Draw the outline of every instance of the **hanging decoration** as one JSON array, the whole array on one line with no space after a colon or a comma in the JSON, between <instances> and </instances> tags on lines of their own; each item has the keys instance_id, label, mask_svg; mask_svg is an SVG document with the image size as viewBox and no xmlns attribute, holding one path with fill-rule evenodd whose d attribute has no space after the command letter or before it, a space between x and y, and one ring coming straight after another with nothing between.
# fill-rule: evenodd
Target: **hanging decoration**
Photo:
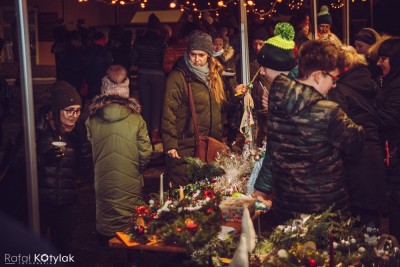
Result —
<instances>
[{"instance_id":1,"label":"hanging decoration","mask_svg":"<svg viewBox=\"0 0 400 267\"><path fill-rule=\"evenodd\" d=\"M331 7L334 9L338 9L343 7L344 5L344 1L342 0L335 0L333 1L337 1L332 3L331 2Z\"/></svg>"},{"instance_id":2,"label":"hanging decoration","mask_svg":"<svg viewBox=\"0 0 400 267\"><path fill-rule=\"evenodd\" d=\"M270 7L268 10L262 9L259 10L255 5L251 6L251 7L250 11L259 16L261 21L268 17L270 18L275 12L276 14L276 6L278 3L282 3L282 0L276 0L270 3Z\"/></svg>"},{"instance_id":3,"label":"hanging decoration","mask_svg":"<svg viewBox=\"0 0 400 267\"><path fill-rule=\"evenodd\" d=\"M303 6L304 0L290 0L288 4L289 8L292 10L297 9L297 10L299 9Z\"/></svg>"}]
</instances>

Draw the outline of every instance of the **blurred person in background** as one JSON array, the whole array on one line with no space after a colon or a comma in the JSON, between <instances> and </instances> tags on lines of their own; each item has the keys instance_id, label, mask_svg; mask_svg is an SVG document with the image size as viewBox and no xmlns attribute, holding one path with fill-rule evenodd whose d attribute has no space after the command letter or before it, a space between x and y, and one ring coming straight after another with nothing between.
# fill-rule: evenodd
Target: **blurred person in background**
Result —
<instances>
[{"instance_id":1,"label":"blurred person in background","mask_svg":"<svg viewBox=\"0 0 400 267\"><path fill-rule=\"evenodd\" d=\"M391 37L380 44L378 51L378 60L377 64L382 70L380 81L382 88L379 92L378 97L378 107L377 112L380 122L380 127L382 143L382 149L385 149L386 181L388 183L389 207L389 232L400 241L400 150L400 86L400 37Z\"/></svg>"},{"instance_id":2,"label":"blurred person in background","mask_svg":"<svg viewBox=\"0 0 400 267\"><path fill-rule=\"evenodd\" d=\"M159 32L161 27L161 23L158 17L153 13L149 16L147 29L143 36L138 37L135 41L132 52L132 64L138 68L137 88L139 92L140 101L142 108L142 114L143 118L146 122L151 141L153 145L162 142L160 135L160 122L162 105L165 89L166 76L163 70L163 60L166 48L167 47L165 43L161 38Z\"/></svg>"}]
</instances>

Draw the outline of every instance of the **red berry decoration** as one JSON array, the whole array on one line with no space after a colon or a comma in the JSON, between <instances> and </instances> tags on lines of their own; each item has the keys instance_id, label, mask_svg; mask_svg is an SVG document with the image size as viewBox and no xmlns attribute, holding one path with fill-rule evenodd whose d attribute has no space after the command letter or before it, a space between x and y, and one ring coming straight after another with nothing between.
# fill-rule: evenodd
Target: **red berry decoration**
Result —
<instances>
[{"instance_id":1,"label":"red berry decoration","mask_svg":"<svg viewBox=\"0 0 400 267\"><path fill-rule=\"evenodd\" d=\"M182 228L178 227L177 226L176 230L179 234L180 233L182 232Z\"/></svg>"},{"instance_id":2,"label":"red berry decoration","mask_svg":"<svg viewBox=\"0 0 400 267\"><path fill-rule=\"evenodd\" d=\"M317 261L314 259L309 259L308 262L308 266L311 267L316 267L317 265Z\"/></svg>"},{"instance_id":3,"label":"red berry decoration","mask_svg":"<svg viewBox=\"0 0 400 267\"><path fill-rule=\"evenodd\" d=\"M136 206L136 210L135 208L137 214L140 215L144 215L148 214L149 211L147 206L138 206L137 208Z\"/></svg>"},{"instance_id":4,"label":"red berry decoration","mask_svg":"<svg viewBox=\"0 0 400 267\"><path fill-rule=\"evenodd\" d=\"M208 198L212 199L215 198L215 194L214 194L213 190L209 189L207 191L206 189L203 193L204 198Z\"/></svg>"},{"instance_id":5,"label":"red berry decoration","mask_svg":"<svg viewBox=\"0 0 400 267\"><path fill-rule=\"evenodd\" d=\"M209 208L206 210L206 214L210 215L211 214L215 211L214 210L213 208Z\"/></svg>"},{"instance_id":6,"label":"red berry decoration","mask_svg":"<svg viewBox=\"0 0 400 267\"><path fill-rule=\"evenodd\" d=\"M137 227L136 232L137 234L142 235L144 232L144 228L142 227Z\"/></svg>"}]
</instances>

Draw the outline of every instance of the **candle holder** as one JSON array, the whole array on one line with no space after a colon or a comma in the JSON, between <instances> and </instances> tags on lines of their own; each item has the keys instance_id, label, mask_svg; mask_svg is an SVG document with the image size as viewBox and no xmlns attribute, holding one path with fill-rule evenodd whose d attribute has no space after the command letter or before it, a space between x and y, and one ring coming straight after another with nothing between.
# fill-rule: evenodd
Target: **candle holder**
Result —
<instances>
[{"instance_id":1,"label":"candle holder","mask_svg":"<svg viewBox=\"0 0 400 267\"><path fill-rule=\"evenodd\" d=\"M194 221L193 220L188 218L188 219L185 220L185 224L186 228L192 235L195 234L198 228L198 224Z\"/></svg>"}]
</instances>

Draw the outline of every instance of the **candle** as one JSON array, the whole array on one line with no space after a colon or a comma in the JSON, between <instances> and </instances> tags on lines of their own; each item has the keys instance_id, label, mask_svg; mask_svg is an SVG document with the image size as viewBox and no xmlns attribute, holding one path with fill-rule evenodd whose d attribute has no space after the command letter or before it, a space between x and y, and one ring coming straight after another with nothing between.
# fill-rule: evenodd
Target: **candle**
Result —
<instances>
[{"instance_id":1,"label":"candle","mask_svg":"<svg viewBox=\"0 0 400 267\"><path fill-rule=\"evenodd\" d=\"M179 201L182 201L184 198L184 193L183 188L184 187L180 186L179 193Z\"/></svg>"},{"instance_id":2,"label":"candle","mask_svg":"<svg viewBox=\"0 0 400 267\"><path fill-rule=\"evenodd\" d=\"M163 177L164 173L163 172L160 176L160 205L163 205L163 198L164 192L163 183L164 185Z\"/></svg>"},{"instance_id":3,"label":"candle","mask_svg":"<svg viewBox=\"0 0 400 267\"><path fill-rule=\"evenodd\" d=\"M333 267L335 266L334 261L334 247L333 243L334 243L333 241L334 237L332 232L330 232L329 235L330 240L329 253L330 257L329 258L329 267Z\"/></svg>"}]
</instances>

